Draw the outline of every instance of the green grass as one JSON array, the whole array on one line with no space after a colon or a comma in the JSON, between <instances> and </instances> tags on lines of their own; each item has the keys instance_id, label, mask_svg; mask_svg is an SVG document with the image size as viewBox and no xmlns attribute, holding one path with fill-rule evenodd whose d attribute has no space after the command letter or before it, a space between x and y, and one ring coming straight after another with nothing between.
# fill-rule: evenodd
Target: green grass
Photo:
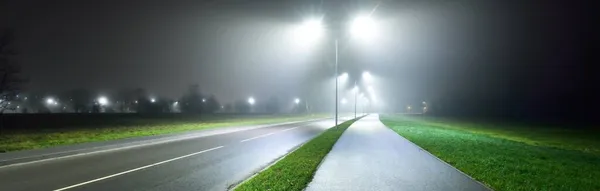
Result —
<instances>
[{"instance_id":1,"label":"green grass","mask_svg":"<svg viewBox=\"0 0 600 191\"><path fill-rule=\"evenodd\" d=\"M398 116L381 116L382 122L399 134L476 179L497 190L600 190L600 154L597 152L600 144L598 131L587 129L574 130L554 128L546 128L526 126L512 126L454 121L456 120L446 121L438 119L423 119Z\"/></svg>"},{"instance_id":2,"label":"green grass","mask_svg":"<svg viewBox=\"0 0 600 191\"><path fill-rule=\"evenodd\" d=\"M162 120L150 119L138 123L134 125L123 122L124 125L120 125L119 118L115 119L115 122L105 122L111 125L104 124L99 126L88 126L79 128L75 127L63 128L40 128L33 130L23 130L3 132L0 136L0 152L4 152L51 147L52 146L112 140L136 137L166 134L196 130L245 125L253 125L274 123L294 121L326 117L325 115L285 115L283 116L231 117L233 116L219 117L215 117L199 120L193 120L187 119L183 120L171 119Z\"/></svg>"},{"instance_id":3,"label":"green grass","mask_svg":"<svg viewBox=\"0 0 600 191\"><path fill-rule=\"evenodd\" d=\"M312 179L320 163L329 152L338 139L342 134L355 120L351 120L338 125L338 128L331 128L315 138L311 140L273 165L237 187L235 191L245 191L250 190L254 191L271 190L294 191L300 191L304 189Z\"/></svg>"}]
</instances>

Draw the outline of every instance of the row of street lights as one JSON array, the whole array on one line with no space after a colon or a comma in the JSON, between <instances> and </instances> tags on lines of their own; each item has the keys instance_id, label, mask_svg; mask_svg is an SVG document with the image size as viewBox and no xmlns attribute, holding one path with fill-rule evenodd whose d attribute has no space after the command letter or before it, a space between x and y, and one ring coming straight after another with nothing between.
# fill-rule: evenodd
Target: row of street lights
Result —
<instances>
[{"instance_id":1,"label":"row of street lights","mask_svg":"<svg viewBox=\"0 0 600 191\"><path fill-rule=\"evenodd\" d=\"M377 99L376 98L375 91L371 83L373 80L373 78L369 71L364 71L361 76L362 76L361 80L366 86L367 84L366 92L360 92L360 89L358 85L358 80L354 80L354 86L352 89L352 93L354 93L354 116L356 119L358 111L357 113L358 102L359 98L365 98L365 101L370 103L369 100L371 100L371 102L375 103ZM348 73L344 73L337 78L339 79L343 82L347 81L348 77L349 77ZM344 98L339 102L342 104L346 104L347 100ZM365 96L364 93L368 93L369 95L370 96Z\"/></svg>"},{"instance_id":2,"label":"row of street lights","mask_svg":"<svg viewBox=\"0 0 600 191\"><path fill-rule=\"evenodd\" d=\"M96 102L101 105L105 106L109 104L109 101L107 97L103 96L96 98ZM51 105L58 105L58 101L51 97L47 97L49 98L46 98L46 104ZM248 99L248 103L251 105L253 105L257 102L256 101L253 97L249 97ZM299 98L295 98L293 102L296 104L298 104L300 103L300 99ZM155 103L157 100L155 98L151 98L148 100L152 103ZM180 102L176 101L172 103L175 105L179 105L177 104ZM202 102L206 102L206 98L205 100L203 97ZM137 99L134 103L138 103Z\"/></svg>"},{"instance_id":3,"label":"row of street lights","mask_svg":"<svg viewBox=\"0 0 600 191\"><path fill-rule=\"evenodd\" d=\"M362 40L370 40L377 36L378 28L377 23L372 19L371 14L366 15L360 15L355 18L354 19L351 24L349 30L351 37L359 38ZM304 22L301 26L299 30L299 34L304 35L309 38L308 41L313 42L318 38L322 37L325 30L325 28L321 20L322 19L309 19ZM338 37L336 36L334 41L335 51L335 71L334 75L335 79L335 125L338 126L338 118L339 114L338 102L339 98L338 91L339 90L338 83L338 53ZM347 73L346 75L342 75L342 77L347 77Z\"/></svg>"},{"instance_id":4,"label":"row of street lights","mask_svg":"<svg viewBox=\"0 0 600 191\"><path fill-rule=\"evenodd\" d=\"M248 99L248 103L251 105L253 105L257 102L256 101L253 97L249 97ZM299 98L295 98L293 102L298 105L301 101Z\"/></svg>"}]
</instances>

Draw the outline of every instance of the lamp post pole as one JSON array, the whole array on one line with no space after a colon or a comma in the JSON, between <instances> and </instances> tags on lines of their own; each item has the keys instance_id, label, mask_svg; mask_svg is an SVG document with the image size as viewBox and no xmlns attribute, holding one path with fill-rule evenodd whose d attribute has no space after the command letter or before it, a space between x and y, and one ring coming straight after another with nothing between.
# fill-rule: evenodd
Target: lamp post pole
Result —
<instances>
[{"instance_id":1,"label":"lamp post pole","mask_svg":"<svg viewBox=\"0 0 600 191\"><path fill-rule=\"evenodd\" d=\"M355 80L355 87L354 85L355 89L354 90L355 94L355 98L354 101L355 99L354 108L354 118L358 117L357 116L357 98L358 92L357 83Z\"/></svg>"},{"instance_id":2,"label":"lamp post pole","mask_svg":"<svg viewBox=\"0 0 600 191\"><path fill-rule=\"evenodd\" d=\"M335 126L339 125L338 124L338 40L336 37L335 42L335 80Z\"/></svg>"}]
</instances>

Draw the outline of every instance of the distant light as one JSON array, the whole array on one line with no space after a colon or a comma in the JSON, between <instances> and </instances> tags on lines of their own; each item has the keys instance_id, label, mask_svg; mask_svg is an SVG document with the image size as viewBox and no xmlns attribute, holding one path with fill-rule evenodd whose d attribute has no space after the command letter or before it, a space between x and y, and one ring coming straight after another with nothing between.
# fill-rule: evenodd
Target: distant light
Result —
<instances>
[{"instance_id":1,"label":"distant light","mask_svg":"<svg viewBox=\"0 0 600 191\"><path fill-rule=\"evenodd\" d=\"M133 102L137 104L139 102L137 100Z\"/></svg>"},{"instance_id":2,"label":"distant light","mask_svg":"<svg viewBox=\"0 0 600 191\"><path fill-rule=\"evenodd\" d=\"M297 104L301 103L300 102L300 99L298 98L297 98L293 101Z\"/></svg>"},{"instance_id":3,"label":"distant light","mask_svg":"<svg viewBox=\"0 0 600 191\"><path fill-rule=\"evenodd\" d=\"M358 15L352 22L350 26L350 32L352 36L356 38L360 38L364 40L369 40L377 37L378 35L379 29L377 23L372 19L370 15Z\"/></svg>"},{"instance_id":4,"label":"distant light","mask_svg":"<svg viewBox=\"0 0 600 191\"><path fill-rule=\"evenodd\" d=\"M174 105L178 105L178 101L176 101L172 104Z\"/></svg>"},{"instance_id":5,"label":"distant light","mask_svg":"<svg viewBox=\"0 0 600 191\"><path fill-rule=\"evenodd\" d=\"M19 104L16 108L18 108L16 109L20 108Z\"/></svg>"},{"instance_id":6,"label":"distant light","mask_svg":"<svg viewBox=\"0 0 600 191\"><path fill-rule=\"evenodd\" d=\"M251 96L248 100L248 102L250 105L254 105L255 103L255 99L252 97Z\"/></svg>"},{"instance_id":7,"label":"distant light","mask_svg":"<svg viewBox=\"0 0 600 191\"><path fill-rule=\"evenodd\" d=\"M427 110L427 107L423 107L423 110Z\"/></svg>"},{"instance_id":8,"label":"distant light","mask_svg":"<svg viewBox=\"0 0 600 191\"><path fill-rule=\"evenodd\" d=\"M221 109L225 108L223 107L225 106L221 106Z\"/></svg>"},{"instance_id":9,"label":"distant light","mask_svg":"<svg viewBox=\"0 0 600 191\"><path fill-rule=\"evenodd\" d=\"M100 105L108 105L108 99L106 97L102 96L97 99L99 100L97 100Z\"/></svg>"},{"instance_id":10,"label":"distant light","mask_svg":"<svg viewBox=\"0 0 600 191\"><path fill-rule=\"evenodd\" d=\"M313 18L305 21L294 31L296 35L296 40L303 43L313 43L315 42L322 37L324 33L324 28L321 19Z\"/></svg>"},{"instance_id":11,"label":"distant light","mask_svg":"<svg viewBox=\"0 0 600 191\"><path fill-rule=\"evenodd\" d=\"M365 82L369 82L372 81L372 77L370 73L368 71L364 71L366 72L363 72L362 76Z\"/></svg>"},{"instance_id":12,"label":"distant light","mask_svg":"<svg viewBox=\"0 0 600 191\"><path fill-rule=\"evenodd\" d=\"M411 106L407 106L407 109L410 110L411 108Z\"/></svg>"},{"instance_id":13,"label":"distant light","mask_svg":"<svg viewBox=\"0 0 600 191\"><path fill-rule=\"evenodd\" d=\"M347 80L349 75L348 76L348 72L347 74L346 72L342 74L338 77L339 81L342 81L343 82Z\"/></svg>"},{"instance_id":14,"label":"distant light","mask_svg":"<svg viewBox=\"0 0 600 191\"><path fill-rule=\"evenodd\" d=\"M205 100L203 97L202 102L206 102L206 98Z\"/></svg>"},{"instance_id":15,"label":"distant light","mask_svg":"<svg viewBox=\"0 0 600 191\"><path fill-rule=\"evenodd\" d=\"M421 103L424 105L428 104L424 101Z\"/></svg>"},{"instance_id":16,"label":"distant light","mask_svg":"<svg viewBox=\"0 0 600 191\"><path fill-rule=\"evenodd\" d=\"M359 89L358 86L354 86L353 91L353 92L357 93L355 92L358 92Z\"/></svg>"},{"instance_id":17,"label":"distant light","mask_svg":"<svg viewBox=\"0 0 600 191\"><path fill-rule=\"evenodd\" d=\"M46 101L47 104L55 104L55 100L52 98L47 98Z\"/></svg>"},{"instance_id":18,"label":"distant light","mask_svg":"<svg viewBox=\"0 0 600 191\"><path fill-rule=\"evenodd\" d=\"M341 104L346 104L347 102L348 101L344 98L341 99Z\"/></svg>"},{"instance_id":19,"label":"distant light","mask_svg":"<svg viewBox=\"0 0 600 191\"><path fill-rule=\"evenodd\" d=\"M24 96L24 100L27 100L29 98L25 97Z\"/></svg>"},{"instance_id":20,"label":"distant light","mask_svg":"<svg viewBox=\"0 0 600 191\"><path fill-rule=\"evenodd\" d=\"M369 92L373 93L374 91L373 87L371 86L369 86L368 89Z\"/></svg>"},{"instance_id":21,"label":"distant light","mask_svg":"<svg viewBox=\"0 0 600 191\"><path fill-rule=\"evenodd\" d=\"M157 101L153 98L152 97L150 101L152 102L150 103L155 103Z\"/></svg>"}]
</instances>

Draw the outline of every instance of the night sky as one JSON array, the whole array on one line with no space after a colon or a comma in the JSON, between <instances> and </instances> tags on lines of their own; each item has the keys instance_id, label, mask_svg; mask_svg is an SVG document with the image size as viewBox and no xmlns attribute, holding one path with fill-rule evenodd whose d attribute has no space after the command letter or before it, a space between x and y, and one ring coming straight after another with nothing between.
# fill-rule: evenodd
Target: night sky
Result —
<instances>
[{"instance_id":1,"label":"night sky","mask_svg":"<svg viewBox=\"0 0 600 191\"><path fill-rule=\"evenodd\" d=\"M101 91L141 87L161 96L179 97L189 84L199 84L203 92L213 94L225 101L252 96L262 97L277 95L286 99L309 92L322 81L326 81L333 71L333 45L331 35L317 46L304 49L293 47L285 35L287 29L311 15L322 15L332 32L355 13L371 11L378 1L252 1L236 0L214 1L149 0L143 1L87 0L13 0L0 3L0 26L15 29L20 62L26 75L30 78L28 90L59 91L82 87ZM381 1L374 14L386 26L377 42L359 43L341 39L340 70L357 77L362 70L368 70L381 81L378 87L382 97L388 105L398 107L424 100L442 103L449 113L479 113L483 111L500 115L533 117L582 116L591 117L597 103L593 102L598 86L590 64L590 46L597 35L592 30L594 23L591 5L569 1Z\"/></svg>"}]
</instances>

